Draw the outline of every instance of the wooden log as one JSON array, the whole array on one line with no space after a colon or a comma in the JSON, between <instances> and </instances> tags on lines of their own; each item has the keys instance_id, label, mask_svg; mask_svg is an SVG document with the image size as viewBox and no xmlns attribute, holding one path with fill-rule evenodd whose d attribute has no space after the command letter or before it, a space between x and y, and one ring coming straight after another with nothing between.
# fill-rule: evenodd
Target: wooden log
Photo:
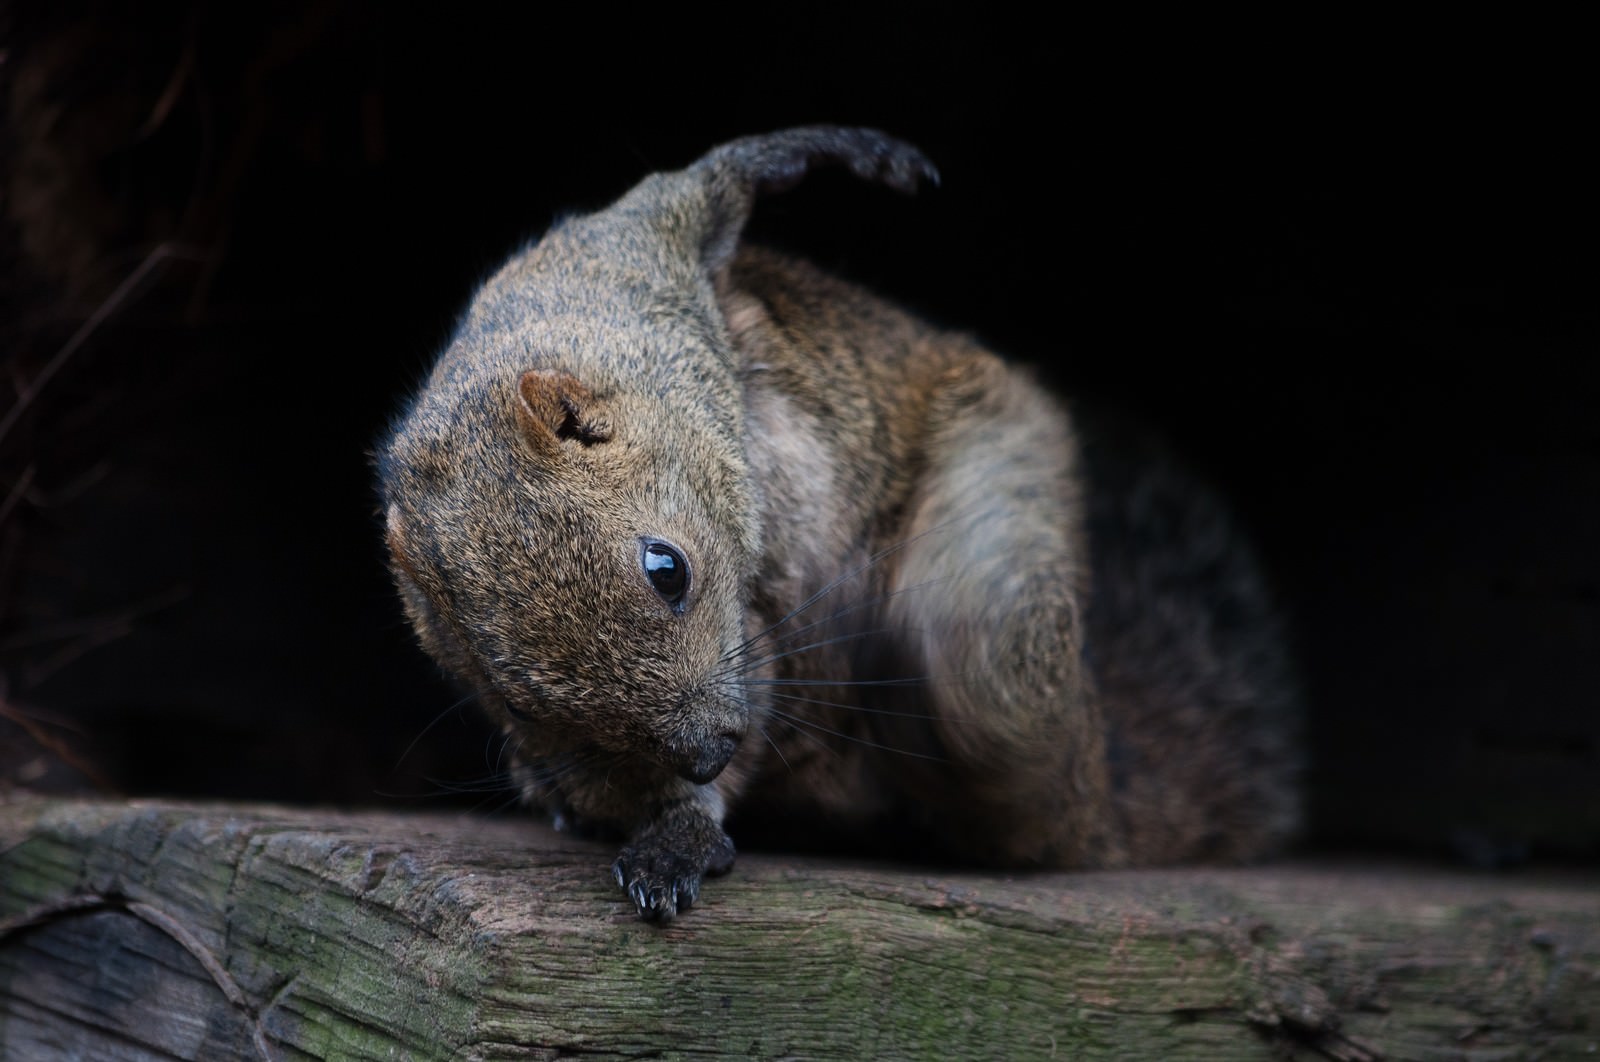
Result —
<instances>
[{"instance_id":1,"label":"wooden log","mask_svg":"<svg viewBox=\"0 0 1600 1062\"><path fill-rule=\"evenodd\" d=\"M15 798L0 807L0 1057L142 1059L541 1059L580 1054L607 1057L1269 1058L1414 1059L1594 1058L1600 1049L1600 877L1593 873L1470 875L1418 868L1295 863L1255 868L997 875L745 853L731 875L708 884L695 910L664 929L640 923L608 875L609 850L518 820L151 803L84 803Z\"/></svg>"}]
</instances>

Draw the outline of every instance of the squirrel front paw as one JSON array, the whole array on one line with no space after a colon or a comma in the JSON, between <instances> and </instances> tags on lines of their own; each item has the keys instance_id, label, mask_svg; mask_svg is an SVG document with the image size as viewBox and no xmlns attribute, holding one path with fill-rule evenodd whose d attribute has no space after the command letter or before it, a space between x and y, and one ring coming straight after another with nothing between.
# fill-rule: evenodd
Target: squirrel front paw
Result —
<instances>
[{"instance_id":1,"label":"squirrel front paw","mask_svg":"<svg viewBox=\"0 0 1600 1062\"><path fill-rule=\"evenodd\" d=\"M725 874L734 864L735 850L732 841L720 827L707 824L710 828L651 828L624 849L612 866L614 878L634 902L640 917L646 921L665 923L692 906L697 899L703 877Z\"/></svg>"}]
</instances>

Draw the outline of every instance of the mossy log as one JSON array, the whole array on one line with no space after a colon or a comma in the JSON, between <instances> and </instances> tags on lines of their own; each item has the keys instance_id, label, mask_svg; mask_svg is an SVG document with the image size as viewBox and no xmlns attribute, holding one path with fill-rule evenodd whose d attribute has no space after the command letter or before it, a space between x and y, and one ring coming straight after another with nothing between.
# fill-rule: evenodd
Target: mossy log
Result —
<instances>
[{"instance_id":1,"label":"mossy log","mask_svg":"<svg viewBox=\"0 0 1600 1062\"><path fill-rule=\"evenodd\" d=\"M664 929L641 923L608 875L609 850L519 820L152 803L82 803L15 798L0 807L0 1057L170 1059L682 1057L1199 1058L1476 1059L1594 1057L1600 1044L1600 877L1592 874L1471 876L1416 868L1293 863L1253 868L999 875L747 853L729 876L708 884L696 909Z\"/></svg>"}]
</instances>

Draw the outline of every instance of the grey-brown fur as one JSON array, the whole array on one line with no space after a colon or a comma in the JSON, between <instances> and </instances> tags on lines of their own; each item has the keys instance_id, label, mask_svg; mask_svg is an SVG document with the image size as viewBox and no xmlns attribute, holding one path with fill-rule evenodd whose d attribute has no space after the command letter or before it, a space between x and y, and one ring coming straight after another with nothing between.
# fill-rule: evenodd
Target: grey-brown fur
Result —
<instances>
[{"instance_id":1,"label":"grey-brown fur","mask_svg":"<svg viewBox=\"0 0 1600 1062\"><path fill-rule=\"evenodd\" d=\"M722 826L730 808L755 826L799 822L854 841L882 835L902 851L1008 866L1090 866L1259 855L1282 842L1295 823L1293 726L1276 629L1252 566L1212 501L1162 463L1084 444L1070 414L1021 370L804 263L738 244L753 198L827 162L908 192L935 173L916 149L872 131L819 126L732 141L681 172L651 175L610 209L562 223L482 286L453 341L378 457L393 568L409 614L427 651L471 686L516 744L524 794L568 822L616 832L627 840L613 872L647 919L668 920L696 899L702 876L728 869L734 849ZM670 591L673 547L688 559L688 591L676 600Z\"/></svg>"}]
</instances>

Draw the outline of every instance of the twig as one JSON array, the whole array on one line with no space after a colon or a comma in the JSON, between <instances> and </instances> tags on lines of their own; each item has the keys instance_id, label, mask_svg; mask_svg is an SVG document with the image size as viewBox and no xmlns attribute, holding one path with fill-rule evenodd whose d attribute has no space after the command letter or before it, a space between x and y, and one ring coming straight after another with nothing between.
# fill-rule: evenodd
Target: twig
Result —
<instances>
[{"instance_id":1,"label":"twig","mask_svg":"<svg viewBox=\"0 0 1600 1062\"><path fill-rule=\"evenodd\" d=\"M25 495L33 480L36 470L35 466L30 464L24 470L7 495L4 502L0 504L0 524L3 524L18 501Z\"/></svg>"},{"instance_id":2,"label":"twig","mask_svg":"<svg viewBox=\"0 0 1600 1062\"><path fill-rule=\"evenodd\" d=\"M50 733L26 712L0 699L0 716L15 723L39 745L88 779L101 792L109 795L116 793L117 787L93 765L76 754L70 747Z\"/></svg>"},{"instance_id":3,"label":"twig","mask_svg":"<svg viewBox=\"0 0 1600 1062\"><path fill-rule=\"evenodd\" d=\"M188 586L179 583L143 601L117 612L56 623L52 625L35 625L32 630L0 641L0 652L7 652L32 646L76 638L94 638L105 630L124 628L133 621L157 612L184 599L191 592Z\"/></svg>"},{"instance_id":4,"label":"twig","mask_svg":"<svg viewBox=\"0 0 1600 1062\"><path fill-rule=\"evenodd\" d=\"M164 242L153 249L133 271L118 286L45 364L31 382L20 388L15 406L0 418L0 444L45 386L99 327L122 306L158 264L172 257L193 258L194 253L169 242Z\"/></svg>"}]
</instances>

